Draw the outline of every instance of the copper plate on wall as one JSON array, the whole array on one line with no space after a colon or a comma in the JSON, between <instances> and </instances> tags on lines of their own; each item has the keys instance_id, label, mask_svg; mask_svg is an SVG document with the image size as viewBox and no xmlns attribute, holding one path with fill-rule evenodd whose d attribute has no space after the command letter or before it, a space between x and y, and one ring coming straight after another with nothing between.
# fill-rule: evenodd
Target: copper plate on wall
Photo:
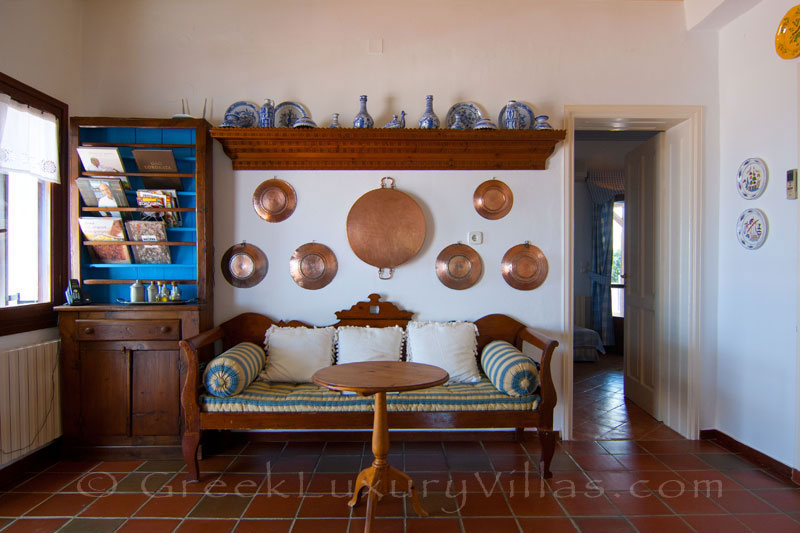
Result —
<instances>
[{"instance_id":1,"label":"copper plate on wall","mask_svg":"<svg viewBox=\"0 0 800 533\"><path fill-rule=\"evenodd\" d=\"M391 279L393 268L408 261L418 253L422 246L426 233L426 222L422 209L411 196L395 189L393 178L382 178L381 188L370 191L361 196L353 205L349 211L346 223L348 241L352 250L362 261L379 268L379 279ZM388 269L388 275L384 273L384 269Z\"/></svg>"},{"instance_id":2,"label":"copper plate on wall","mask_svg":"<svg viewBox=\"0 0 800 533\"><path fill-rule=\"evenodd\" d=\"M303 288L313 290L323 288L332 281L338 271L338 263L335 255L330 248L322 244L312 242L303 245L296 249L290 260L290 274L294 281Z\"/></svg>"},{"instance_id":3,"label":"copper plate on wall","mask_svg":"<svg viewBox=\"0 0 800 533\"><path fill-rule=\"evenodd\" d=\"M228 283L237 288L249 288L254 286L264 279L267 271L267 259L263 252L257 247L250 244L242 243L230 247L223 255L221 262L221 268L223 275Z\"/></svg>"},{"instance_id":4,"label":"copper plate on wall","mask_svg":"<svg viewBox=\"0 0 800 533\"><path fill-rule=\"evenodd\" d=\"M509 249L503 257L501 264L502 276L511 287L521 290L531 290L540 286L546 279L548 272L548 263L546 257L540 249L526 241Z\"/></svg>"},{"instance_id":5,"label":"copper plate on wall","mask_svg":"<svg viewBox=\"0 0 800 533\"><path fill-rule=\"evenodd\" d=\"M513 205L513 194L511 190L504 182L494 179L481 183L476 189L473 196L473 204L478 214L487 219L494 220L504 217L511 209Z\"/></svg>"},{"instance_id":6,"label":"copper plate on wall","mask_svg":"<svg viewBox=\"0 0 800 533\"><path fill-rule=\"evenodd\" d=\"M440 281L446 286L452 289L460 290L468 288L474 285L480 277L482 272L482 263L479 254L471 247L460 242L446 247L441 251L436 260L436 274Z\"/></svg>"},{"instance_id":7,"label":"copper plate on wall","mask_svg":"<svg viewBox=\"0 0 800 533\"><path fill-rule=\"evenodd\" d=\"M296 193L293 187L288 183L282 180L276 179L272 179L263 182L257 187L253 195L253 206L259 217L269 222L280 222L288 218L294 212L297 201Z\"/></svg>"}]
</instances>

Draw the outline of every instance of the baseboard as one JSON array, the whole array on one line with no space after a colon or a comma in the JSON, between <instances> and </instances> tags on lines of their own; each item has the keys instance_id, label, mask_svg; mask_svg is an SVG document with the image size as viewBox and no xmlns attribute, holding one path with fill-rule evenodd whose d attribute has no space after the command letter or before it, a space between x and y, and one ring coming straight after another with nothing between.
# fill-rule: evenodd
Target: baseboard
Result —
<instances>
[{"instance_id":1,"label":"baseboard","mask_svg":"<svg viewBox=\"0 0 800 533\"><path fill-rule=\"evenodd\" d=\"M726 449L741 455L748 460L758 465L767 469L783 478L792 480L795 484L800 484L800 472L793 468L784 464L779 461L740 442L726 434L716 429L700 430L700 440L713 440L717 442Z\"/></svg>"},{"instance_id":2,"label":"baseboard","mask_svg":"<svg viewBox=\"0 0 800 533\"><path fill-rule=\"evenodd\" d=\"M28 472L36 472L55 463L60 458L62 441L60 437L47 445L32 453L4 467L0 468L0 491L7 489L20 482L20 480L28 476Z\"/></svg>"}]
</instances>

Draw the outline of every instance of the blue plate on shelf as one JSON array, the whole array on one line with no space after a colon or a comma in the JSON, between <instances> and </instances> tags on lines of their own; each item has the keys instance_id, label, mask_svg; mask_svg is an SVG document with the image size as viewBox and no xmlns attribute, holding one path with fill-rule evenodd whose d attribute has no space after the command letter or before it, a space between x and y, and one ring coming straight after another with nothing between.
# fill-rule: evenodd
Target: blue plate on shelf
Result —
<instances>
[{"instance_id":1,"label":"blue plate on shelf","mask_svg":"<svg viewBox=\"0 0 800 533\"><path fill-rule=\"evenodd\" d=\"M460 120L466 127L465 129L473 129L478 120L482 119L482 113L476 104L472 102L460 102L453 105L448 111L445 120L446 128L450 128L455 121L455 115L459 114Z\"/></svg>"},{"instance_id":2,"label":"blue plate on shelf","mask_svg":"<svg viewBox=\"0 0 800 533\"><path fill-rule=\"evenodd\" d=\"M229 106L225 113L225 119L220 127L235 127L246 128L258 126L258 118L259 108L255 104L244 101L238 101Z\"/></svg>"},{"instance_id":3,"label":"blue plate on shelf","mask_svg":"<svg viewBox=\"0 0 800 533\"><path fill-rule=\"evenodd\" d=\"M532 129L535 121L534 114L529 106L519 101L516 101L516 106L519 111L520 119L520 129ZM500 111L497 124L499 129L506 129L503 119L505 114L507 105L504 105Z\"/></svg>"},{"instance_id":4,"label":"blue plate on shelf","mask_svg":"<svg viewBox=\"0 0 800 533\"><path fill-rule=\"evenodd\" d=\"M294 102L287 101L279 104L275 107L275 127L282 127L291 128L298 119L304 117L309 117L308 110L301 104Z\"/></svg>"}]
</instances>

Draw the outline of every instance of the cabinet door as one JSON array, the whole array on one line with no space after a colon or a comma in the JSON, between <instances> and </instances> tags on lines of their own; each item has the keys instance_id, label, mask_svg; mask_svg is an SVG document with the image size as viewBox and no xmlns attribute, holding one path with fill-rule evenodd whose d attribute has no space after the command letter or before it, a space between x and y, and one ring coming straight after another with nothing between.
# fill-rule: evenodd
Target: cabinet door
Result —
<instances>
[{"instance_id":1,"label":"cabinet door","mask_svg":"<svg viewBox=\"0 0 800 533\"><path fill-rule=\"evenodd\" d=\"M97 349L84 345L80 351L80 390L74 392L80 396L81 426L82 440L93 442L92 436L129 436L130 419L130 350L117 351Z\"/></svg>"},{"instance_id":2,"label":"cabinet door","mask_svg":"<svg viewBox=\"0 0 800 533\"><path fill-rule=\"evenodd\" d=\"M178 364L179 360L179 352L174 350L168 351L147 351L132 351L133 362L132 369L132 418L131 435L136 436L165 435L180 435L180 396L179 391L180 381Z\"/></svg>"}]
</instances>

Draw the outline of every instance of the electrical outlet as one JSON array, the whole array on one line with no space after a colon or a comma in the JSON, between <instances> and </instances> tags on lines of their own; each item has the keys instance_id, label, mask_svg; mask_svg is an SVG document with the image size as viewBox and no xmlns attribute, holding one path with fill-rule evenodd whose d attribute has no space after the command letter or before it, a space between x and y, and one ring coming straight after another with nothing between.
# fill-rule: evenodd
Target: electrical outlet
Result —
<instances>
[{"instance_id":1,"label":"electrical outlet","mask_svg":"<svg viewBox=\"0 0 800 533\"><path fill-rule=\"evenodd\" d=\"M468 240L469 244L474 245L483 244L483 233L480 231L472 231L468 233Z\"/></svg>"}]
</instances>

